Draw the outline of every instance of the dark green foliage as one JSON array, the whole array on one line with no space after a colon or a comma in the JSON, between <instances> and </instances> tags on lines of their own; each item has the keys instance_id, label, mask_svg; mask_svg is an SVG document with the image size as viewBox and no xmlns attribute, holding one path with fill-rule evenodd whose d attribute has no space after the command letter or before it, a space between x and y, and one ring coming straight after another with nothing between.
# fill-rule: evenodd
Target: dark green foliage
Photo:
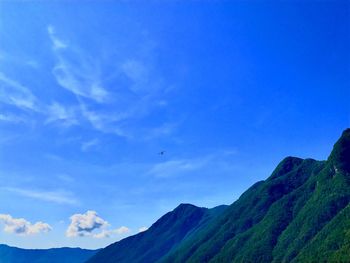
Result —
<instances>
[{"instance_id":1,"label":"dark green foliage","mask_svg":"<svg viewBox=\"0 0 350 263\"><path fill-rule=\"evenodd\" d=\"M250 188L235 202L215 217L206 220L202 219L206 213L201 209L203 216L194 216L190 213L182 213L180 217L173 217L166 224L160 220L153 227L152 236L157 237L154 246L163 249L163 254L158 253L148 254L154 247L141 246L137 243L143 240L138 238L133 242L125 241L129 246L113 245L114 249L118 247L118 254L143 254L142 261L132 261L128 262L191 262L195 263L210 262L338 262L350 262L350 129L347 129L335 145L331 154L327 161L319 161L289 157L283 160L268 179L257 183ZM106 262L123 262L114 257L112 248L109 255L114 259ZM173 233L166 232L163 225L172 231L177 230ZM168 237L173 235L180 237L174 239ZM169 240L174 244L170 250ZM187 217L193 224L188 223ZM103 249L99 254L105 253ZM186 234L182 233L183 228ZM161 229L159 233L155 231Z\"/></svg>"},{"instance_id":2,"label":"dark green foliage","mask_svg":"<svg viewBox=\"0 0 350 263\"><path fill-rule=\"evenodd\" d=\"M341 138L334 146L332 153L329 158L328 161L333 167L336 170L346 173L350 173L350 129L346 129L343 133Z\"/></svg>"},{"instance_id":3,"label":"dark green foliage","mask_svg":"<svg viewBox=\"0 0 350 263\"><path fill-rule=\"evenodd\" d=\"M89 250L77 248L64 248L42 249L23 249L12 247L5 245L0 245L0 263L49 263L80 263L84 262L89 258L95 254L98 250Z\"/></svg>"},{"instance_id":4,"label":"dark green foliage","mask_svg":"<svg viewBox=\"0 0 350 263\"><path fill-rule=\"evenodd\" d=\"M213 218L222 212L227 206L222 206L211 209L201 208L188 204L181 204L174 210L166 214L156 222L146 231L122 240L111 245L102 250L89 260L88 262L102 262L106 263L111 262L131 262L135 263L140 262L154 262L162 257L182 241L187 236L196 229L207 223Z\"/></svg>"},{"instance_id":5,"label":"dark green foliage","mask_svg":"<svg viewBox=\"0 0 350 263\"><path fill-rule=\"evenodd\" d=\"M293 204L297 204L298 198L298 189L304 185L314 171L318 171L323 164L310 159L301 161L297 158L288 157L282 161L268 180L252 187L227 209L225 213L212 225L191 240L186 240L181 247L182 251L179 251L176 256L169 255L167 259L169 261L183 262L187 260L189 262L204 262L213 261L224 262L235 259L239 261L243 260L249 262L264 262L272 260L272 251L277 241L278 235L285 229L293 214ZM192 250L191 256L186 253L186 250ZM285 173L280 172L282 169ZM303 191L299 191L301 195ZM295 192L294 195L289 194Z\"/></svg>"},{"instance_id":6,"label":"dark green foliage","mask_svg":"<svg viewBox=\"0 0 350 263\"><path fill-rule=\"evenodd\" d=\"M191 240L187 240L179 246L179 250L167 256L166 262L288 262L292 261L301 262L337 262L350 262L350 241L340 228L348 225L346 211L350 198L350 190L348 168L350 157L350 130L346 130L339 141L335 145L328 162L319 162L309 159L304 160L297 158L289 157L283 160L267 180L248 190L241 198L231 205L223 215L219 217L216 223L205 231ZM338 223L332 223L336 218ZM322 238L316 239L322 234Z\"/></svg>"}]
</instances>

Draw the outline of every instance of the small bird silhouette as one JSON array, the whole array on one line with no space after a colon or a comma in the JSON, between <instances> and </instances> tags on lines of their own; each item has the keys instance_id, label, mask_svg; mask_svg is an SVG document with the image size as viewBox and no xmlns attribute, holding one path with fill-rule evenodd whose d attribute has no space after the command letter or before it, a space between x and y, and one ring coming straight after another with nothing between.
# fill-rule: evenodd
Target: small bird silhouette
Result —
<instances>
[{"instance_id":1,"label":"small bird silhouette","mask_svg":"<svg viewBox=\"0 0 350 263\"><path fill-rule=\"evenodd\" d=\"M166 154L165 153L165 151L161 151L157 154L162 155Z\"/></svg>"}]
</instances>

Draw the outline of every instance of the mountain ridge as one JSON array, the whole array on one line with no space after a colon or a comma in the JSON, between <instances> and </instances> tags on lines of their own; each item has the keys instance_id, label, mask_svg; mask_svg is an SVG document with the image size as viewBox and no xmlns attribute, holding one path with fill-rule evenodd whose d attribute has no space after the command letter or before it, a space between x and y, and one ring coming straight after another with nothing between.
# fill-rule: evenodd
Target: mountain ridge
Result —
<instances>
[{"instance_id":1,"label":"mountain ridge","mask_svg":"<svg viewBox=\"0 0 350 263\"><path fill-rule=\"evenodd\" d=\"M160 262L164 263L187 262L320 262L350 262L350 256L350 184L350 129L346 129L334 146L327 160L319 161L310 158L304 159L290 156L283 159L267 179L254 184L233 203L212 219L207 221L187 235L174 247L155 260L144 258L142 262ZM103 259L104 250L100 250L88 263L99 262L95 259ZM158 242L157 236L152 237ZM120 262L111 260L107 262Z\"/></svg>"},{"instance_id":2,"label":"mountain ridge","mask_svg":"<svg viewBox=\"0 0 350 263\"><path fill-rule=\"evenodd\" d=\"M186 204L182 203L172 211L165 214L152 225L148 230L122 240L108 246L99 252L86 262L131 262L135 263L140 262L154 262L176 247L183 239L197 229L204 225L226 209L227 206L222 205L211 209L195 206L191 204ZM131 246L133 250L122 250L130 248ZM156 239L158 243L154 243Z\"/></svg>"}]
</instances>

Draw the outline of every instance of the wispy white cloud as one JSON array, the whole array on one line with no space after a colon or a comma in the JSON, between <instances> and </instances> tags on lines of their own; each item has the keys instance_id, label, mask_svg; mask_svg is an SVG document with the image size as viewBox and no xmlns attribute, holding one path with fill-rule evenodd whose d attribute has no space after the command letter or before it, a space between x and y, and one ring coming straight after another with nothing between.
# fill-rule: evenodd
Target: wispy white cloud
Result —
<instances>
[{"instance_id":1,"label":"wispy white cloud","mask_svg":"<svg viewBox=\"0 0 350 263\"><path fill-rule=\"evenodd\" d=\"M82 143L81 148L82 151L85 152L92 148L97 146L99 144L99 140L95 138L95 139L90 140Z\"/></svg>"},{"instance_id":2,"label":"wispy white cloud","mask_svg":"<svg viewBox=\"0 0 350 263\"><path fill-rule=\"evenodd\" d=\"M40 65L39 61L38 61L32 57L22 53L22 52L19 54L18 55L7 52L3 51L5 50L0 50L0 59L3 62L15 65L24 66L28 67L32 69L37 69L41 66Z\"/></svg>"},{"instance_id":3,"label":"wispy white cloud","mask_svg":"<svg viewBox=\"0 0 350 263\"><path fill-rule=\"evenodd\" d=\"M130 90L135 93L138 94L145 94L149 93L149 88L147 84L147 83L149 79L149 71L147 67L142 61L134 59L128 59L122 63L120 67L123 74L132 82L130 86Z\"/></svg>"},{"instance_id":4,"label":"wispy white cloud","mask_svg":"<svg viewBox=\"0 0 350 263\"><path fill-rule=\"evenodd\" d=\"M63 157L55 154L50 153L46 153L45 155L44 153L44 157L49 160L57 162L61 162L65 159Z\"/></svg>"},{"instance_id":5,"label":"wispy white cloud","mask_svg":"<svg viewBox=\"0 0 350 263\"><path fill-rule=\"evenodd\" d=\"M97 102L102 103L108 98L108 94L107 90L102 87L97 77L93 77L93 70L88 70L84 73L74 73L74 71L83 70L75 67L79 67L79 65L76 66L70 65L63 58L59 57L59 62L54 68L52 72L56 80L60 86L71 92L75 95L91 99Z\"/></svg>"},{"instance_id":6,"label":"wispy white cloud","mask_svg":"<svg viewBox=\"0 0 350 263\"><path fill-rule=\"evenodd\" d=\"M121 68L124 74L128 77L135 82L143 81L147 78L148 72L147 68L143 64L143 63L134 59L128 59L123 63L121 64Z\"/></svg>"},{"instance_id":7,"label":"wispy white cloud","mask_svg":"<svg viewBox=\"0 0 350 263\"><path fill-rule=\"evenodd\" d=\"M17 115L11 114L6 114L0 113L0 121L4 122L13 123L23 123L27 121L24 118Z\"/></svg>"},{"instance_id":8,"label":"wispy white cloud","mask_svg":"<svg viewBox=\"0 0 350 263\"><path fill-rule=\"evenodd\" d=\"M177 176L185 173L203 168L208 162L211 159L208 157L202 157L204 158L190 159L183 159L171 160L155 164L148 172L148 174L157 177L164 177L162 178Z\"/></svg>"},{"instance_id":9,"label":"wispy white cloud","mask_svg":"<svg viewBox=\"0 0 350 263\"><path fill-rule=\"evenodd\" d=\"M107 229L111 225L107 221L98 216L97 212L89 210L85 213L81 214L75 214L70 217L71 222L66 232L66 237L84 237L89 236L95 238L105 238L109 237L114 234L121 235L128 233L130 229L124 226L116 229Z\"/></svg>"},{"instance_id":10,"label":"wispy white cloud","mask_svg":"<svg viewBox=\"0 0 350 263\"><path fill-rule=\"evenodd\" d=\"M46 123L50 123L57 122L61 123L65 126L69 126L78 124L77 118L76 118L74 109L66 107L59 103L55 102L48 106Z\"/></svg>"},{"instance_id":11,"label":"wispy white cloud","mask_svg":"<svg viewBox=\"0 0 350 263\"><path fill-rule=\"evenodd\" d=\"M57 178L63 182L67 183L71 183L75 181L73 177L71 175L65 174L59 174L58 173Z\"/></svg>"},{"instance_id":12,"label":"wispy white cloud","mask_svg":"<svg viewBox=\"0 0 350 263\"><path fill-rule=\"evenodd\" d=\"M80 55L78 51L74 51L70 48L70 55L64 53L65 50L68 49L68 45L66 44L56 35L54 27L50 25L47 29L51 40L54 54L57 60L57 62L52 72L58 84L75 95L90 99L100 103L104 102L108 98L108 93L106 89L102 87L98 68L88 61L85 56ZM79 61L78 63L74 63L70 56L78 57Z\"/></svg>"},{"instance_id":13,"label":"wispy white cloud","mask_svg":"<svg viewBox=\"0 0 350 263\"><path fill-rule=\"evenodd\" d=\"M49 25L47 29L49 36L52 42L54 50L55 49L62 49L67 48L67 44L62 40L57 37L55 31L54 27L50 25Z\"/></svg>"},{"instance_id":14,"label":"wispy white cloud","mask_svg":"<svg viewBox=\"0 0 350 263\"><path fill-rule=\"evenodd\" d=\"M4 231L8 233L12 233L20 235L29 235L48 232L52 230L52 227L48 224L40 221L33 224L23 218L13 218L11 215L7 214L0 214L0 222L4 224Z\"/></svg>"},{"instance_id":15,"label":"wispy white cloud","mask_svg":"<svg viewBox=\"0 0 350 263\"><path fill-rule=\"evenodd\" d=\"M151 54L141 55L144 51L137 55L126 54L113 62L115 72L111 72L111 68L110 63L107 63L108 67L104 67L105 64L103 58L96 57L92 58L91 54L78 47L73 45L69 45L58 37L53 26L49 25L47 30L52 43L52 47L53 53L56 58L56 64L52 71L54 77L59 86L69 91L76 97L78 105L76 107L79 111L79 123L81 124L87 121L96 130L104 133L108 133L127 138L134 138L136 133L143 133L147 134L154 133L146 138L153 138L159 136L167 136L174 130L169 126L160 128L156 130L151 127L139 127L143 122L141 121L151 113L154 109L167 106L167 101L164 95L167 93L168 89L163 85L163 81L153 69L153 64L149 58ZM144 49L151 53L150 49Z\"/></svg>"},{"instance_id":16,"label":"wispy white cloud","mask_svg":"<svg viewBox=\"0 0 350 263\"><path fill-rule=\"evenodd\" d=\"M25 61L25 65L26 65L34 69L38 69L40 66L39 62L33 59L29 59Z\"/></svg>"},{"instance_id":17,"label":"wispy white cloud","mask_svg":"<svg viewBox=\"0 0 350 263\"><path fill-rule=\"evenodd\" d=\"M108 133L117 135L121 137L126 137L130 138L131 136L122 130L120 122L128 117L128 113L124 112L116 113L103 113L91 110L88 109L87 105L80 101L80 107L82 116L91 124L94 129L104 133Z\"/></svg>"},{"instance_id":18,"label":"wispy white cloud","mask_svg":"<svg viewBox=\"0 0 350 263\"><path fill-rule=\"evenodd\" d=\"M173 134L174 132L178 127L180 122L168 122L164 123L158 127L150 128L145 135L145 138L148 139L152 139L157 138L159 137Z\"/></svg>"},{"instance_id":19,"label":"wispy white cloud","mask_svg":"<svg viewBox=\"0 0 350 263\"><path fill-rule=\"evenodd\" d=\"M214 151L212 153L192 158L173 159L161 162L155 164L150 168L146 174L149 175L160 178L163 178L179 176L186 174L190 172L202 170L211 170L215 167L222 170L231 170L235 168L231 165L232 160L228 160L238 153L237 149L233 148L227 148Z\"/></svg>"},{"instance_id":20,"label":"wispy white cloud","mask_svg":"<svg viewBox=\"0 0 350 263\"><path fill-rule=\"evenodd\" d=\"M6 190L19 195L44 201L56 203L61 204L75 205L79 203L72 193L65 191L42 191L25 189L12 187L3 187L2 189Z\"/></svg>"},{"instance_id":21,"label":"wispy white cloud","mask_svg":"<svg viewBox=\"0 0 350 263\"><path fill-rule=\"evenodd\" d=\"M6 76L4 73L0 72L0 101L3 103L14 106L18 108L26 110L39 111L38 101L36 97L32 93L29 88L14 80Z\"/></svg>"},{"instance_id":22,"label":"wispy white cloud","mask_svg":"<svg viewBox=\"0 0 350 263\"><path fill-rule=\"evenodd\" d=\"M34 95L33 88L21 83L21 78L15 80L0 72L0 102L24 110L26 123L30 123L37 128L40 124L60 126L64 128L68 128L74 125L80 126L89 125L93 129L102 133L111 134L129 139L152 139L163 136L169 136L176 129L175 125L160 120L160 123L150 125L145 119L155 111L168 106L167 97L170 85L166 85L156 68L154 57L154 46L147 38L141 43L134 43L135 47L132 52L117 52L113 50L103 50L109 55L104 54L100 56L92 55L89 51L75 45L67 39L61 37L53 25L47 25L47 35L51 42L52 52L56 60L52 73L57 85L73 95L70 100L59 98L51 98L52 102L48 104L40 95ZM22 119L2 112L0 116L0 121L9 123L18 124L22 123ZM39 62L27 57L24 63L36 69Z\"/></svg>"}]
</instances>

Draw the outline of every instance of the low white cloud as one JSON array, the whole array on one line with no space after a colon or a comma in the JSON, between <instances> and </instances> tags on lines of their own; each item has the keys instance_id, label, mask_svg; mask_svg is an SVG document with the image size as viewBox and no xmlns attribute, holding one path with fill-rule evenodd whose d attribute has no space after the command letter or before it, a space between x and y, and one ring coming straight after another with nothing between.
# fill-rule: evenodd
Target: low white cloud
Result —
<instances>
[{"instance_id":1,"label":"low white cloud","mask_svg":"<svg viewBox=\"0 0 350 263\"><path fill-rule=\"evenodd\" d=\"M138 232L139 230L139 232L143 232L148 230L148 227L142 226L144 227L139 228Z\"/></svg>"},{"instance_id":2,"label":"low white cloud","mask_svg":"<svg viewBox=\"0 0 350 263\"><path fill-rule=\"evenodd\" d=\"M93 235L94 238L108 238L115 234L118 235L122 235L130 232L130 230L129 228L125 226L122 226L119 228L111 230L107 230L105 229L103 230L99 233Z\"/></svg>"},{"instance_id":3,"label":"low white cloud","mask_svg":"<svg viewBox=\"0 0 350 263\"><path fill-rule=\"evenodd\" d=\"M130 230L130 229L124 226L121 226L121 227L114 230L113 231L114 233L119 234L124 234L129 232Z\"/></svg>"},{"instance_id":4,"label":"low white cloud","mask_svg":"<svg viewBox=\"0 0 350 263\"><path fill-rule=\"evenodd\" d=\"M11 215L7 214L0 214L0 222L4 224L4 231L8 233L11 233L21 235L30 235L34 234L45 233L51 231L52 229L50 225L46 223L40 221L33 224L23 218L13 218Z\"/></svg>"},{"instance_id":5,"label":"low white cloud","mask_svg":"<svg viewBox=\"0 0 350 263\"><path fill-rule=\"evenodd\" d=\"M66 232L66 236L69 237L75 237L90 236L94 230L99 230L105 228L109 226L108 222L104 220L100 217L98 216L96 211L92 211L90 210L83 214L75 214L70 217L71 222Z\"/></svg>"},{"instance_id":6,"label":"low white cloud","mask_svg":"<svg viewBox=\"0 0 350 263\"><path fill-rule=\"evenodd\" d=\"M95 238L107 238L113 235L122 235L131 231L128 227L124 226L114 229L107 229L111 226L107 221L98 216L96 211L89 210L85 213L81 214L75 214L70 217L71 222L66 231L66 237L84 237L89 236Z\"/></svg>"},{"instance_id":7,"label":"low white cloud","mask_svg":"<svg viewBox=\"0 0 350 263\"><path fill-rule=\"evenodd\" d=\"M77 199L76 200L72 193L64 191L42 191L25 189L21 188L11 187L3 187L2 189L12 192L19 195L44 201L56 203L60 204L64 204L75 205L79 203Z\"/></svg>"},{"instance_id":8,"label":"low white cloud","mask_svg":"<svg viewBox=\"0 0 350 263\"><path fill-rule=\"evenodd\" d=\"M105 238L109 238L111 233L110 231L106 230L102 230L101 232L93 235L94 238L99 238L97 239Z\"/></svg>"}]
</instances>

